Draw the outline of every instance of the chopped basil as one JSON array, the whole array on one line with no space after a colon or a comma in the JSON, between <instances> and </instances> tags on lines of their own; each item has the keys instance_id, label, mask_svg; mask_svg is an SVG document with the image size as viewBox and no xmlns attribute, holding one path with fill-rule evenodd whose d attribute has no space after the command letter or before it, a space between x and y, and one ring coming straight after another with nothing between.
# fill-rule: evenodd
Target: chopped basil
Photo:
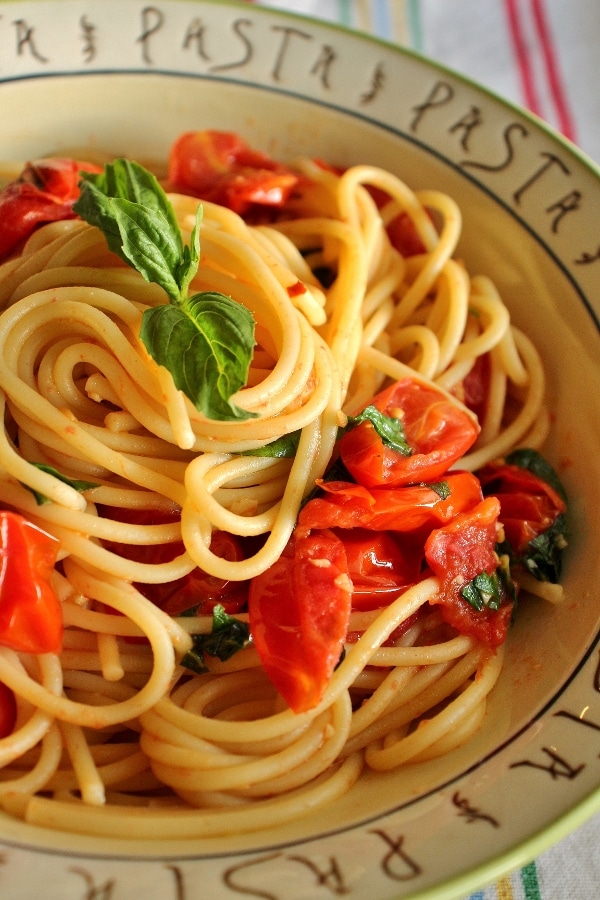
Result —
<instances>
[{"instance_id":1,"label":"chopped basil","mask_svg":"<svg viewBox=\"0 0 600 900\"><path fill-rule=\"evenodd\" d=\"M213 619L211 633L192 635L193 647L185 653L181 660L181 665L197 673L203 673L209 671L205 658L205 654L226 661L240 650L249 645L251 638L248 624L227 614L222 605L217 604L213 610Z\"/></svg>"},{"instance_id":2,"label":"chopped basil","mask_svg":"<svg viewBox=\"0 0 600 900\"><path fill-rule=\"evenodd\" d=\"M145 310L140 337L152 358L170 372L176 385L193 403L197 409L209 418L225 421L251 418L256 415L232 404L230 398L246 383L255 343L253 317L248 309L231 298L216 292L204 292L188 296L189 286L199 266L201 209L199 205L189 247L184 245L173 207L155 177L135 161L118 158L98 174L82 173L81 194L73 209L80 217L103 232L109 248L147 280L163 287L169 299L169 304Z\"/></svg>"},{"instance_id":3,"label":"chopped basil","mask_svg":"<svg viewBox=\"0 0 600 900\"><path fill-rule=\"evenodd\" d=\"M497 610L501 603L501 591L499 579L496 573L489 574L483 571L461 589L460 594L472 606L477 610L481 611L485 608L493 610Z\"/></svg>"},{"instance_id":4,"label":"chopped basil","mask_svg":"<svg viewBox=\"0 0 600 900\"><path fill-rule=\"evenodd\" d=\"M406 438L401 420L381 413L374 405L368 405L357 417L349 417L348 422L342 432L349 430L366 421L370 422L385 445L404 456L412 456L412 450Z\"/></svg>"},{"instance_id":5,"label":"chopped basil","mask_svg":"<svg viewBox=\"0 0 600 900\"><path fill-rule=\"evenodd\" d=\"M49 474L80 492L83 492L99 486L96 483L78 479L73 479L59 472L53 467L43 463L34 462L30 463L40 470ZM34 496L38 505L42 505L51 501L47 496L25 484L24 485Z\"/></svg>"},{"instance_id":6,"label":"chopped basil","mask_svg":"<svg viewBox=\"0 0 600 900\"><path fill-rule=\"evenodd\" d=\"M427 487L433 491L439 496L441 500L446 500L450 496L451 492L450 486L447 481L442 481L433 483L423 484L423 486Z\"/></svg>"}]
</instances>

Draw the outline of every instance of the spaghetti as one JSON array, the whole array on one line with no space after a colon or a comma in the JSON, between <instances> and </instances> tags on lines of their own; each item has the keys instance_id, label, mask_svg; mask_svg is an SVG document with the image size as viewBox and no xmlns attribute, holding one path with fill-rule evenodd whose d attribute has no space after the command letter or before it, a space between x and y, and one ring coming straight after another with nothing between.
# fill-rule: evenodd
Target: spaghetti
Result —
<instances>
[{"instance_id":1,"label":"spaghetti","mask_svg":"<svg viewBox=\"0 0 600 900\"><path fill-rule=\"evenodd\" d=\"M344 630L345 655L312 705L293 711L282 700L252 639L228 659L206 655L207 670L196 674L183 664L196 639L215 627L212 605L193 614L152 601L198 572L233 589L266 576L285 555L317 482L327 503L329 468L339 452L339 432L388 384L407 380L433 389L470 422L478 421L461 403L485 360L485 402L478 407L480 436L458 464L462 473L476 472L518 446L541 447L548 431L543 368L533 342L515 327L491 279L470 274L455 256L462 218L455 200L434 190L414 191L389 172L361 164L339 173L305 159L294 164L294 190L274 215L251 218L202 197L201 260L189 290L223 293L253 311L257 342L246 385L231 399L249 417L217 422L196 409L139 340L143 310L165 303L164 292L109 252L102 232L76 217L43 224L0 266L0 383L4 425L0 440L0 502L57 539L60 547L50 582L61 604L64 633L61 652L34 654L0 645L0 680L16 697L15 727L0 739L0 803L6 811L37 825L89 834L158 839L212 836L278 826L334 799L350 789L365 766L381 771L449 752L472 737L485 715L486 700L501 671L503 650L447 623L438 602L442 577L419 562L420 575L384 602L354 603ZM190 195L169 194L184 239L190 240L199 200ZM220 552L215 537L224 533L244 543L243 555ZM295 436L294 455L263 455L274 442ZM392 238L398 222L409 228L416 253ZM542 584L539 592L557 601L561 588ZM233 618L248 623L247 605L240 600ZM353 586L342 579L337 588L350 596Z\"/></svg>"}]
</instances>

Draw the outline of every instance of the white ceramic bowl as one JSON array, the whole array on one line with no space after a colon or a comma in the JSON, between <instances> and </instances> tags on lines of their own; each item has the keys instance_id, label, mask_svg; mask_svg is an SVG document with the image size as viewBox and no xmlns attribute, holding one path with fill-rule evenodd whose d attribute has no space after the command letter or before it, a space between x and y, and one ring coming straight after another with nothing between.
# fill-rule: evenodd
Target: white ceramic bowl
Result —
<instances>
[{"instance_id":1,"label":"white ceramic bowl","mask_svg":"<svg viewBox=\"0 0 600 900\"><path fill-rule=\"evenodd\" d=\"M353 33L269 10L217 1L164 0L152 6L137 0L27 0L0 4L0 159L19 160L81 146L149 160L164 159L172 139L184 130L206 127L239 131L254 145L280 158L299 154L314 155L341 165L364 161L392 169L412 186L442 188L459 200L465 219L460 251L471 269L494 275L516 322L532 335L544 358L555 420L549 450L571 496L573 533L563 577L567 598L563 606L524 605L509 641L507 663L482 731L468 746L440 760L363 780L340 802L289 827L242 837L189 842L131 843L45 832L0 816L0 880L3 897L32 897L43 889L46 900L81 897L95 890L116 896L228 898L239 895L308 900L338 895L355 898L457 897L532 858L600 808L598 647L600 562L596 544L600 520L600 323L599 173L593 164L542 124L462 78L418 56Z\"/></svg>"}]
</instances>

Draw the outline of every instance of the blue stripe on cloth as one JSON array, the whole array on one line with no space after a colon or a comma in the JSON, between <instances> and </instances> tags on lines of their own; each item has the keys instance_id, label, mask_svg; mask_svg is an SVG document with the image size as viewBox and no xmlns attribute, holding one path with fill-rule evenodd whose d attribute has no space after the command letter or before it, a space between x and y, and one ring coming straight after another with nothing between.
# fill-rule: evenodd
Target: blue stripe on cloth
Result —
<instances>
[{"instance_id":1,"label":"blue stripe on cloth","mask_svg":"<svg viewBox=\"0 0 600 900\"><path fill-rule=\"evenodd\" d=\"M388 0L371 0L373 27L373 33L382 38L389 40L393 38L393 27Z\"/></svg>"}]
</instances>

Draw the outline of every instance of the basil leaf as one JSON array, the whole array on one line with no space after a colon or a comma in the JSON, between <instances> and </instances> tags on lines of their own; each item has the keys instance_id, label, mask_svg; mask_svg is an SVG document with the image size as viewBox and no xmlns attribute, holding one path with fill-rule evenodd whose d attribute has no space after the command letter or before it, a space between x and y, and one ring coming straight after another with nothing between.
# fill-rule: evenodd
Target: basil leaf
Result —
<instances>
[{"instance_id":1,"label":"basil leaf","mask_svg":"<svg viewBox=\"0 0 600 900\"><path fill-rule=\"evenodd\" d=\"M246 384L254 346L254 319L246 308L221 294L209 292L188 296L189 286L199 267L201 209L199 205L189 247L184 246L174 209L155 177L143 167L131 160L117 159L100 173L82 173L79 198L72 208L84 220L102 230L110 249L146 279L161 286L169 296L170 304L146 310L142 319L140 337L151 357L171 374L175 384L207 417L227 421L251 418L257 415L240 409L230 402L230 397Z\"/></svg>"},{"instance_id":2,"label":"basil leaf","mask_svg":"<svg viewBox=\"0 0 600 900\"><path fill-rule=\"evenodd\" d=\"M87 481L78 479L73 479L61 473L53 467L43 463L34 462L30 463L40 470L49 474L80 492L84 492L93 488L98 487L97 483ZM25 484L23 484L34 496L38 505L42 505L51 501L47 496Z\"/></svg>"},{"instance_id":3,"label":"basil leaf","mask_svg":"<svg viewBox=\"0 0 600 900\"><path fill-rule=\"evenodd\" d=\"M365 421L370 422L385 445L405 456L411 456L413 451L406 438L401 420L387 416L379 411L374 405L367 406L357 417L349 417L347 425L341 431L342 433Z\"/></svg>"},{"instance_id":4,"label":"basil leaf","mask_svg":"<svg viewBox=\"0 0 600 900\"><path fill-rule=\"evenodd\" d=\"M227 614L222 605L218 604L213 608L213 618L212 629L210 634L192 635L193 647L185 653L181 660L181 665L197 673L207 672L208 668L204 657L206 653L223 661L227 660L240 650L249 645L251 638L248 624Z\"/></svg>"},{"instance_id":5,"label":"basil leaf","mask_svg":"<svg viewBox=\"0 0 600 900\"><path fill-rule=\"evenodd\" d=\"M566 503L567 501L567 495L565 489L556 472L549 462L537 451L531 448L521 448L510 453L506 458L506 463L515 465L530 471L553 488Z\"/></svg>"},{"instance_id":6,"label":"basil leaf","mask_svg":"<svg viewBox=\"0 0 600 900\"><path fill-rule=\"evenodd\" d=\"M481 572L470 582L461 588L460 595L478 611L482 611L486 608L493 610L498 610L501 602L501 596L500 583L496 573L489 574L485 572Z\"/></svg>"},{"instance_id":7,"label":"basil leaf","mask_svg":"<svg viewBox=\"0 0 600 900\"><path fill-rule=\"evenodd\" d=\"M451 492L450 486L447 481L439 481L441 482L429 483L423 485L427 487L437 493L441 500L446 500L450 496Z\"/></svg>"},{"instance_id":8,"label":"basil leaf","mask_svg":"<svg viewBox=\"0 0 600 900\"><path fill-rule=\"evenodd\" d=\"M239 455L276 458L286 458L295 457L302 431L298 430L285 435L261 447L252 450L244 451Z\"/></svg>"},{"instance_id":9,"label":"basil leaf","mask_svg":"<svg viewBox=\"0 0 600 900\"><path fill-rule=\"evenodd\" d=\"M183 391L196 407L208 417L225 421L247 419L257 415L234 406L228 399L246 383L254 342L254 321L250 312L242 305L220 293L204 292L191 296L181 306L164 305L146 310L143 315L140 336L152 358L159 364L168 368L178 389Z\"/></svg>"},{"instance_id":10,"label":"basil leaf","mask_svg":"<svg viewBox=\"0 0 600 900\"><path fill-rule=\"evenodd\" d=\"M99 174L83 173L80 196L73 208L84 220L102 230L106 238L109 248L128 264L134 267L147 281L159 284L166 292L172 302L178 304L185 298L189 283L198 269L199 253L198 218L192 239L192 248L184 248L175 213L166 195L153 175L133 160L119 159L106 166L104 172Z\"/></svg>"}]
</instances>

